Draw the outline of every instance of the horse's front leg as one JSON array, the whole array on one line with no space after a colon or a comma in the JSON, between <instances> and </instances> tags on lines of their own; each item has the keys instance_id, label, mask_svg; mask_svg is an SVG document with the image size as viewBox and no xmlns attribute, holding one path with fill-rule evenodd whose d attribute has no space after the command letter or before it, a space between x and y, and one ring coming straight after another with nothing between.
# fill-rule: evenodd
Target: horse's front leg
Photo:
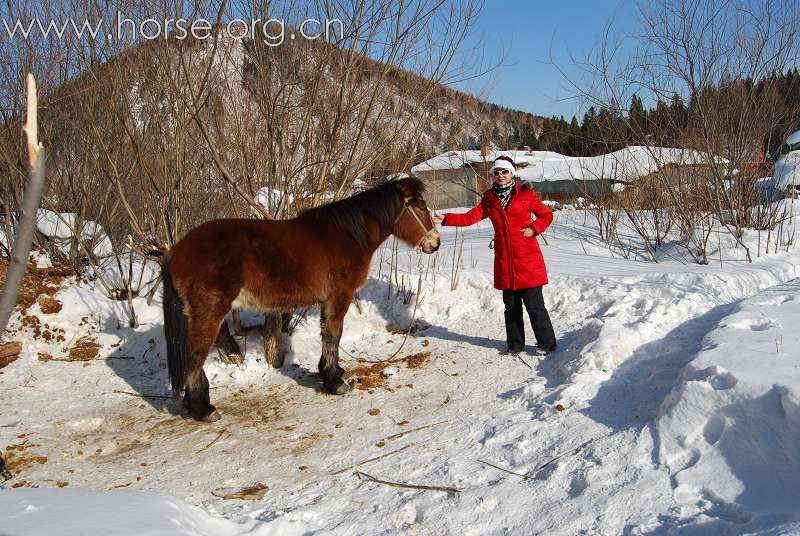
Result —
<instances>
[{"instance_id":1,"label":"horse's front leg","mask_svg":"<svg viewBox=\"0 0 800 536\"><path fill-rule=\"evenodd\" d=\"M339 353L339 344L341 337L343 325L343 320L352 297L338 297L323 303L321 308L320 319L322 346L322 353L319 363L319 371L323 379L325 389L332 394L344 394L351 390L351 386L344 380L344 370L338 365Z\"/></svg>"}]
</instances>

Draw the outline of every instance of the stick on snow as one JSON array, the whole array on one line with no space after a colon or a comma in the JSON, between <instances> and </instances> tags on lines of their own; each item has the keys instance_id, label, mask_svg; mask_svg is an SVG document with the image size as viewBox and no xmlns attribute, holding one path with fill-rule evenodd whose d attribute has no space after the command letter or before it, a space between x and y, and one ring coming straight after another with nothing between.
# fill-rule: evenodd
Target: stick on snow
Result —
<instances>
[{"instance_id":1,"label":"stick on snow","mask_svg":"<svg viewBox=\"0 0 800 536\"><path fill-rule=\"evenodd\" d=\"M409 430L402 432L387 437L382 441L394 440L412 433L425 429L440 425L449 422L446 420L442 421L425 425Z\"/></svg>"},{"instance_id":2,"label":"stick on snow","mask_svg":"<svg viewBox=\"0 0 800 536\"><path fill-rule=\"evenodd\" d=\"M595 440L596 439L591 439L586 441L578 446L570 450L563 452L552 458L546 462L538 466L526 475L529 478L535 476L538 472L551 464L556 461L568 455L576 453Z\"/></svg>"},{"instance_id":3,"label":"stick on snow","mask_svg":"<svg viewBox=\"0 0 800 536\"><path fill-rule=\"evenodd\" d=\"M389 481L376 478L368 474L356 470L355 474L360 478L364 478L370 481L395 487L410 489L414 489L436 491L440 491L450 493L459 493L463 491L462 489L452 487L425 485L421 485L402 483Z\"/></svg>"},{"instance_id":4,"label":"stick on snow","mask_svg":"<svg viewBox=\"0 0 800 536\"><path fill-rule=\"evenodd\" d=\"M414 442L403 447L376 457L371 458L358 463L339 470L330 474L333 476L339 475L348 471L369 463L385 458L398 453L407 449L414 445Z\"/></svg>"},{"instance_id":5,"label":"stick on snow","mask_svg":"<svg viewBox=\"0 0 800 536\"><path fill-rule=\"evenodd\" d=\"M529 476L526 474L517 473L508 469L498 466L486 461L478 459L477 462L487 465L501 471L520 477L524 480L528 480Z\"/></svg>"}]
</instances>

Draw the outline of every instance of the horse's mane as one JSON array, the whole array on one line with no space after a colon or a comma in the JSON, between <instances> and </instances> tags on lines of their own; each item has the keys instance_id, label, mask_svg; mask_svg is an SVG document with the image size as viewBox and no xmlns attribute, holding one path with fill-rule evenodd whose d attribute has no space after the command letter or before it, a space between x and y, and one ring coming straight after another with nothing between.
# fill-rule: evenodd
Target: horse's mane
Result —
<instances>
[{"instance_id":1,"label":"horse's mane","mask_svg":"<svg viewBox=\"0 0 800 536\"><path fill-rule=\"evenodd\" d=\"M298 215L298 219L309 220L316 220L322 223L333 223L337 228L350 234L361 247L366 247L370 241L365 229L364 214L368 215L375 219L381 232L389 232L397 217L398 211L402 204L397 202L407 195L412 197L421 196L425 190L424 182L415 177L408 177L402 179L389 181L367 190L355 194L347 198L305 210Z\"/></svg>"}]
</instances>

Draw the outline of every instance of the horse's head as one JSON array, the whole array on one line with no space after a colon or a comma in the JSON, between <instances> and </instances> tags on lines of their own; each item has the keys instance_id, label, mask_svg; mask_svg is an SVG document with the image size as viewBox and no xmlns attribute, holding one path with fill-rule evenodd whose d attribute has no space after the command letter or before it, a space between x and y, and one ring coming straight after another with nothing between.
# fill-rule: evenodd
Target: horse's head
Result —
<instances>
[{"instance_id":1,"label":"horse's head","mask_svg":"<svg viewBox=\"0 0 800 536\"><path fill-rule=\"evenodd\" d=\"M431 218L429 210L425 201L422 196L424 192L424 184L418 178L406 178L396 182L397 188L401 194L403 203L394 222L392 233L401 240L414 248L421 247L423 252L430 254L438 250L440 243L440 237Z\"/></svg>"}]
</instances>

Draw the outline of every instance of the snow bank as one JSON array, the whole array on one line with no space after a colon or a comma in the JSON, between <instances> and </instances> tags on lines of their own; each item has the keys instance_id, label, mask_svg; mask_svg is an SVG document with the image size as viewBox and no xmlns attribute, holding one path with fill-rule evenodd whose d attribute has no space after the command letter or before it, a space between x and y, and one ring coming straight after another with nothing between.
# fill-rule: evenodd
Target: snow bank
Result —
<instances>
[{"instance_id":1,"label":"snow bank","mask_svg":"<svg viewBox=\"0 0 800 536\"><path fill-rule=\"evenodd\" d=\"M97 257L105 257L113 254L113 249L111 241L102 228L97 222L89 220L80 221L76 213L57 213L40 207L37 211L37 230L46 237L63 253L69 252L77 230L80 226L79 234L81 238ZM0 229L0 243L4 248L9 248L9 241L4 229ZM16 218L12 223L17 224Z\"/></svg>"},{"instance_id":2,"label":"snow bank","mask_svg":"<svg viewBox=\"0 0 800 536\"><path fill-rule=\"evenodd\" d=\"M158 280L160 273L160 266L157 261L145 259L136 253L127 252L119 254L119 260L115 255L99 260L97 268L88 267L86 276L91 280L101 277L105 283L114 289L121 289L125 288L124 280L130 279L132 290L140 295L147 293Z\"/></svg>"},{"instance_id":3,"label":"snow bank","mask_svg":"<svg viewBox=\"0 0 800 536\"><path fill-rule=\"evenodd\" d=\"M682 510L681 516L719 531L734 529L757 530L800 521L800 495L796 492L800 477L800 372L800 348L796 344L796 330L800 320L800 279L795 279L744 301L704 339L703 349L685 368L682 381L662 405L657 422L660 461L667 465L675 483L675 499Z\"/></svg>"},{"instance_id":4,"label":"snow bank","mask_svg":"<svg viewBox=\"0 0 800 536\"><path fill-rule=\"evenodd\" d=\"M602 179L623 182L632 182L641 177L655 171L660 167L668 164L683 165L695 165L707 163L709 156L699 151L672 148L632 146L609 154L592 157L572 157L549 151L492 151L484 158L479 150L469 151L451 151L435 157L413 167L412 172L457 168L472 163L491 161L502 155L510 156L516 163L525 165L516 171L521 179L536 182L571 180L580 180L589 181Z\"/></svg>"},{"instance_id":5,"label":"snow bank","mask_svg":"<svg viewBox=\"0 0 800 536\"><path fill-rule=\"evenodd\" d=\"M118 536L236 536L242 535L263 536L297 536L309 534L320 534L298 523L279 520L268 522L250 521L239 523L211 516L199 508L187 504L168 494L124 490L108 492L101 492L78 489L20 489L0 491L0 511L3 517L0 531L4 535L45 536L58 535L103 536L111 534Z\"/></svg>"},{"instance_id":6,"label":"snow bank","mask_svg":"<svg viewBox=\"0 0 800 536\"><path fill-rule=\"evenodd\" d=\"M258 190L255 196L255 201L274 216L281 202L285 196L287 205L293 203L293 196L289 193L285 193L279 190L264 186Z\"/></svg>"},{"instance_id":7,"label":"snow bank","mask_svg":"<svg viewBox=\"0 0 800 536\"><path fill-rule=\"evenodd\" d=\"M45 209L40 208L37 212L37 230L52 241L55 246L65 253L69 251L76 234L80 236L81 240L88 242L87 247L91 247L94 255L100 257L108 256L113 254L113 249L110 239L98 223L90 220L80 221L78 215L74 213L58 213Z\"/></svg>"}]
</instances>

